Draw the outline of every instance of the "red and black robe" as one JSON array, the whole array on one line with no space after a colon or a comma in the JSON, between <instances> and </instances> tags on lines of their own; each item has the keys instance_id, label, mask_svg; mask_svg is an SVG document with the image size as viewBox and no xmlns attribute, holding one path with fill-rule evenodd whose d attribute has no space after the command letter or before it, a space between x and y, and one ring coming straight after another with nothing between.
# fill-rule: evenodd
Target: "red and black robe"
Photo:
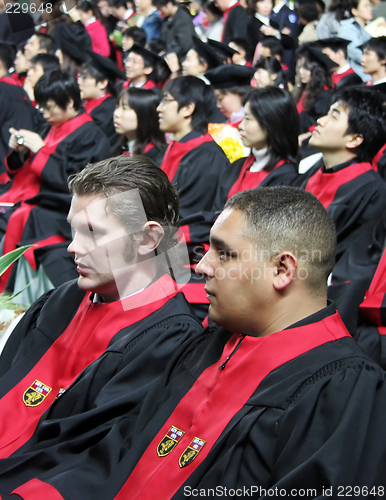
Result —
<instances>
[{"instance_id":1,"label":"red and black robe","mask_svg":"<svg viewBox=\"0 0 386 500\"><path fill-rule=\"evenodd\" d=\"M385 428L384 423L384 373L378 365L367 358L349 335L334 308L330 306L281 331L261 338L229 333L221 327L202 337L201 341L177 352L159 383L147 396L138 415L132 418L129 410L124 420L118 421L109 432L95 437L95 442L90 448L72 456L68 462L45 472L41 469L49 467L51 456L47 448L46 461L34 479L12 491L26 500L45 496L54 499L70 498L74 500L103 499L157 500L184 499L189 492L220 488L222 492L254 487L254 498L266 498L263 489L276 488L287 493L313 488L312 498L322 497L323 489L358 485L362 487L385 486L384 469Z\"/></svg>"},{"instance_id":2,"label":"red and black robe","mask_svg":"<svg viewBox=\"0 0 386 500\"><path fill-rule=\"evenodd\" d=\"M110 94L105 94L105 95L97 99L84 100L84 108L94 121L107 137L110 143L111 149L111 153L113 153L119 142L120 137L115 130L113 116L116 105L116 99Z\"/></svg>"}]
</instances>

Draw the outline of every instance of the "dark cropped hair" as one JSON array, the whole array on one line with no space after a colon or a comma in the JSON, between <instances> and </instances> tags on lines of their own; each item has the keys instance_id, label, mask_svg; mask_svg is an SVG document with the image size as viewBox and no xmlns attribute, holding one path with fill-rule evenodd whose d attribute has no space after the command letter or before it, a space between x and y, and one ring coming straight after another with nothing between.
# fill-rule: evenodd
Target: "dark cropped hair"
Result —
<instances>
[{"instance_id":1,"label":"dark cropped hair","mask_svg":"<svg viewBox=\"0 0 386 500\"><path fill-rule=\"evenodd\" d=\"M94 195L102 194L107 198L122 193L123 195L119 200L113 199L111 206L113 212L123 225L131 229L134 223L142 221L141 207L133 206L133 200L124 194L128 191L138 189L147 219L157 222L163 226L165 234L161 244L158 248L162 251L167 250L176 244L175 236L179 223L179 201L176 189L169 181L167 176L152 160L145 156L138 155L131 157L124 155L104 160L87 166L79 173L69 178L69 191L75 195Z\"/></svg>"},{"instance_id":2,"label":"dark cropped hair","mask_svg":"<svg viewBox=\"0 0 386 500\"><path fill-rule=\"evenodd\" d=\"M381 94L370 89L358 87L350 87L334 94L333 103L339 103L348 111L348 126L346 134L360 134L363 138L363 142L357 147L355 151L358 161L363 162L371 162L376 154L385 143L386 131L386 104Z\"/></svg>"},{"instance_id":3,"label":"dark cropped hair","mask_svg":"<svg viewBox=\"0 0 386 500\"><path fill-rule=\"evenodd\" d=\"M38 65L37 64L41 65L45 73L49 71L55 70L59 70L60 68L60 61L55 55L43 53L41 53L31 58L30 64L34 65Z\"/></svg>"},{"instance_id":4,"label":"dark cropped hair","mask_svg":"<svg viewBox=\"0 0 386 500\"><path fill-rule=\"evenodd\" d=\"M152 3L156 8L165 6L169 3L176 5L176 0L152 0Z\"/></svg>"},{"instance_id":5,"label":"dark cropped hair","mask_svg":"<svg viewBox=\"0 0 386 500\"><path fill-rule=\"evenodd\" d=\"M298 16L298 17L303 19L308 23L319 19L319 11L315 3L304 3L300 5L299 5L297 10Z\"/></svg>"},{"instance_id":6,"label":"dark cropped hair","mask_svg":"<svg viewBox=\"0 0 386 500\"><path fill-rule=\"evenodd\" d=\"M351 17L351 4L350 0L331 0L328 10L330 12L334 13L336 18L339 22L346 18Z\"/></svg>"},{"instance_id":7,"label":"dark cropped hair","mask_svg":"<svg viewBox=\"0 0 386 500\"><path fill-rule=\"evenodd\" d=\"M91 62L87 62L82 64L80 68L80 73L89 77L96 80L97 83L102 82L100 81L108 80L108 84L106 88L106 92L114 96L116 95L116 89L115 80L110 79L97 68Z\"/></svg>"},{"instance_id":8,"label":"dark cropped hair","mask_svg":"<svg viewBox=\"0 0 386 500\"><path fill-rule=\"evenodd\" d=\"M148 43L148 44L147 48L151 51L159 55L167 50L166 49L166 43L162 40L158 38L152 38Z\"/></svg>"},{"instance_id":9,"label":"dark cropped hair","mask_svg":"<svg viewBox=\"0 0 386 500\"><path fill-rule=\"evenodd\" d=\"M128 4L127 0L108 0L108 5L112 7L118 8L123 7L126 9L128 8Z\"/></svg>"},{"instance_id":10,"label":"dark cropped hair","mask_svg":"<svg viewBox=\"0 0 386 500\"><path fill-rule=\"evenodd\" d=\"M194 129L204 133L207 131L209 120L216 107L216 98L213 90L210 86L206 84L200 79L193 76L184 76L170 80L164 87L163 92L171 94L178 104L178 110L187 105L194 104L195 108L191 117L191 125Z\"/></svg>"},{"instance_id":11,"label":"dark cropped hair","mask_svg":"<svg viewBox=\"0 0 386 500\"><path fill-rule=\"evenodd\" d=\"M374 51L377 55L379 60L383 60L386 59L386 36L381 36L383 37L372 38L361 47L363 51L367 49L368 50Z\"/></svg>"},{"instance_id":12,"label":"dark cropped hair","mask_svg":"<svg viewBox=\"0 0 386 500\"><path fill-rule=\"evenodd\" d=\"M305 108L305 111L309 112L312 108L318 96L327 88L331 89L331 77L327 69L315 58L311 55L306 46L302 46L296 52L298 60L303 58L303 63L305 68L311 71L310 81L306 84L305 88L307 91L304 104Z\"/></svg>"},{"instance_id":13,"label":"dark cropped hair","mask_svg":"<svg viewBox=\"0 0 386 500\"><path fill-rule=\"evenodd\" d=\"M246 54L248 54L250 49L249 44L246 39L239 37L235 37L231 39L230 42L232 42L246 52Z\"/></svg>"},{"instance_id":14,"label":"dark cropped hair","mask_svg":"<svg viewBox=\"0 0 386 500\"><path fill-rule=\"evenodd\" d=\"M95 7L90 1L86 0L82 0L76 5L76 9L85 12L92 12L95 16Z\"/></svg>"},{"instance_id":15,"label":"dark cropped hair","mask_svg":"<svg viewBox=\"0 0 386 500\"><path fill-rule=\"evenodd\" d=\"M5 43L0 43L0 60L5 69L8 71L13 65L15 57L15 51L11 45L7 43L3 42Z\"/></svg>"},{"instance_id":16,"label":"dark cropped hair","mask_svg":"<svg viewBox=\"0 0 386 500\"><path fill-rule=\"evenodd\" d=\"M287 91L272 86L259 89L253 89L244 102L249 104L252 114L259 124L267 132L268 149L270 153L270 160L264 170L271 171L282 158L296 165L296 159L298 148L299 122L299 117L293 99Z\"/></svg>"},{"instance_id":17,"label":"dark cropped hair","mask_svg":"<svg viewBox=\"0 0 386 500\"><path fill-rule=\"evenodd\" d=\"M270 49L271 55L273 58L275 55L279 55L281 61L281 58L282 60L284 50L282 45L279 40L273 37L267 37L261 42L262 46Z\"/></svg>"},{"instance_id":18,"label":"dark cropped hair","mask_svg":"<svg viewBox=\"0 0 386 500\"><path fill-rule=\"evenodd\" d=\"M237 193L229 199L223 209L231 209L243 211L245 218L245 224L241 230L243 234L258 246L263 260L270 261L284 251L289 251L298 257L299 264L307 271L298 275L300 279L304 278L310 292L316 296L326 296L327 281L335 262L336 236L335 224L323 206L314 195L299 188L283 186L257 188Z\"/></svg>"},{"instance_id":19,"label":"dark cropped hair","mask_svg":"<svg viewBox=\"0 0 386 500\"><path fill-rule=\"evenodd\" d=\"M146 43L146 36L147 38L146 32L143 28L135 27L137 26L133 26L128 28L123 32L122 36L124 37L128 37L132 38L134 42L143 47L145 47Z\"/></svg>"},{"instance_id":20,"label":"dark cropped hair","mask_svg":"<svg viewBox=\"0 0 386 500\"><path fill-rule=\"evenodd\" d=\"M78 84L74 76L67 72L60 70L53 70L43 75L36 84L34 91L35 99L39 106L44 107L49 99L52 99L61 109L65 110L70 101L73 100L75 110L79 110L81 105L81 98Z\"/></svg>"},{"instance_id":21,"label":"dark cropped hair","mask_svg":"<svg viewBox=\"0 0 386 500\"><path fill-rule=\"evenodd\" d=\"M38 38L39 44L39 48L42 49L40 50L45 49L47 54L55 54L56 49L57 49L55 41L51 36L43 33L38 32L34 35Z\"/></svg>"},{"instance_id":22,"label":"dark cropped hair","mask_svg":"<svg viewBox=\"0 0 386 500\"><path fill-rule=\"evenodd\" d=\"M220 18L223 16L223 12L217 7L214 1L210 0L204 5L203 9L206 10L211 13L211 14Z\"/></svg>"},{"instance_id":23,"label":"dark cropped hair","mask_svg":"<svg viewBox=\"0 0 386 500\"><path fill-rule=\"evenodd\" d=\"M270 74L276 74L277 76L273 86L288 90L288 83L283 69L280 63L276 58L272 57L267 57L262 59L261 59L256 63L255 68L256 70L261 69L265 69Z\"/></svg>"},{"instance_id":24,"label":"dark cropped hair","mask_svg":"<svg viewBox=\"0 0 386 500\"><path fill-rule=\"evenodd\" d=\"M160 100L159 96L150 90L141 88L129 87L119 95L118 103L126 101L129 106L136 113L138 126L136 131L136 135L133 154L143 154L145 148L150 142L160 151L166 144L165 137L159 128L157 108Z\"/></svg>"}]
</instances>

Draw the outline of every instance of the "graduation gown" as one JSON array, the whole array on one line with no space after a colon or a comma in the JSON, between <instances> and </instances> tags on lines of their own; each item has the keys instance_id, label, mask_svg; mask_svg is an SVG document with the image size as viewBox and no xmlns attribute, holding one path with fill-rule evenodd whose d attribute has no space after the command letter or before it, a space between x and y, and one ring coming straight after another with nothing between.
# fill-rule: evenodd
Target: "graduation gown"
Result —
<instances>
[{"instance_id":1,"label":"graduation gown","mask_svg":"<svg viewBox=\"0 0 386 500\"><path fill-rule=\"evenodd\" d=\"M179 142L171 141L166 151L161 164L161 168L168 176L169 180L175 184L179 194L180 204L180 215L184 217L190 214L211 209L220 177L229 164L228 160L221 147L217 145L210 135L192 131Z\"/></svg>"},{"instance_id":2,"label":"graduation gown","mask_svg":"<svg viewBox=\"0 0 386 500\"><path fill-rule=\"evenodd\" d=\"M0 197L0 201L14 203L15 207L0 216L0 233L5 234L4 253L11 251L19 244L37 244L41 247L65 243L71 239L70 229L66 220L71 201L67 184L69 176L78 172L88 164L101 160L109 156L110 148L107 138L86 113L81 113L59 127L51 127L45 139L45 145L35 154L30 153L24 164L17 152L13 152L7 157L6 164L8 173L13 179L10 188ZM63 274L60 264L50 270L54 272L48 276L55 285L61 284L73 276L61 281L57 278ZM4 290L11 275L11 267L0 279L0 291ZM34 250L25 255L33 269L37 268L38 264Z\"/></svg>"},{"instance_id":3,"label":"graduation gown","mask_svg":"<svg viewBox=\"0 0 386 500\"><path fill-rule=\"evenodd\" d=\"M111 152L113 152L119 141L120 136L116 133L114 125L113 116L116 105L116 99L110 94L106 94L100 98L85 101L84 108L98 126L104 133L108 139L111 147Z\"/></svg>"},{"instance_id":4,"label":"graduation gown","mask_svg":"<svg viewBox=\"0 0 386 500\"><path fill-rule=\"evenodd\" d=\"M66 414L77 413L92 408L99 391L122 366L130 365L132 379L125 386L125 392L132 385L133 401L140 401L153 381L161 372L174 349L190 335L201 330L198 320L194 318L182 294L178 294L178 289L171 277L165 274L142 291L121 301L107 303L93 302L93 293L80 291L75 280L38 299L12 334L0 358L1 389L0 396L1 417L0 457L5 458L20 448L32 435L41 416L60 394L70 386L80 372L103 354L90 375L82 375L78 394L74 397L75 389L63 404ZM123 344L118 350L113 343L123 339ZM114 345L113 349L104 354L105 349ZM125 350L130 350L124 361Z\"/></svg>"},{"instance_id":5,"label":"graduation gown","mask_svg":"<svg viewBox=\"0 0 386 500\"><path fill-rule=\"evenodd\" d=\"M360 77L360 76L356 74L351 67L343 73L335 73L331 75L332 85L333 83L334 90L341 90L347 87L357 85L364 85L364 83Z\"/></svg>"},{"instance_id":6,"label":"graduation gown","mask_svg":"<svg viewBox=\"0 0 386 500\"><path fill-rule=\"evenodd\" d=\"M233 5L224 11L223 16L223 30L221 42L225 43L227 45L232 39L237 38L245 38L245 28L248 22L248 15L246 11L239 2L238 2Z\"/></svg>"},{"instance_id":7,"label":"graduation gown","mask_svg":"<svg viewBox=\"0 0 386 500\"><path fill-rule=\"evenodd\" d=\"M151 499L164 500L186 498L187 493L211 488L234 489L255 487L253 498L268 498L274 496L261 490L267 488L286 490L286 497L292 489L314 488L313 498L322 498L323 488L332 487L336 494L339 486L384 487L384 439L383 411L384 373L377 364L367 358L348 334L334 308L330 306L282 331L260 338L232 334L220 328L201 338L201 342L177 353L160 382L145 399L137 418L127 418L118 431L107 434L81 462L76 456L76 466L68 466L66 470L52 470L14 490L23 499L37 498L32 494L58 499Z\"/></svg>"},{"instance_id":8,"label":"graduation gown","mask_svg":"<svg viewBox=\"0 0 386 500\"><path fill-rule=\"evenodd\" d=\"M29 98L24 90L15 79L10 76L5 78L0 78L0 182L8 182L9 178L5 173L5 159L11 150L8 145L10 137L9 128L12 127L18 130L22 128L35 131L36 118L35 116L37 112L31 105ZM0 193L3 191L0 188Z\"/></svg>"}]
</instances>

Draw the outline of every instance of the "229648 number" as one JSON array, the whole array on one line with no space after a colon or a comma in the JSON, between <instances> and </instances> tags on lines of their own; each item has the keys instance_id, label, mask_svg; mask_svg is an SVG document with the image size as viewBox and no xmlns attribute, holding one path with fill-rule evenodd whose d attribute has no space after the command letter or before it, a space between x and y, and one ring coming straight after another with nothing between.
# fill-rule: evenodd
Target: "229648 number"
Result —
<instances>
[{"instance_id":1,"label":"229648 number","mask_svg":"<svg viewBox=\"0 0 386 500\"><path fill-rule=\"evenodd\" d=\"M337 496L346 497L356 497L373 496L378 498L384 496L385 488L381 486L369 488L365 486L362 487L358 486L337 486L338 491Z\"/></svg>"},{"instance_id":2,"label":"229648 number","mask_svg":"<svg viewBox=\"0 0 386 500\"><path fill-rule=\"evenodd\" d=\"M7 3L5 6L5 13L34 13L39 12L44 13L42 12L52 13L52 4L50 3L42 4L37 7L36 3L26 4L21 5L16 3L15 4Z\"/></svg>"}]
</instances>

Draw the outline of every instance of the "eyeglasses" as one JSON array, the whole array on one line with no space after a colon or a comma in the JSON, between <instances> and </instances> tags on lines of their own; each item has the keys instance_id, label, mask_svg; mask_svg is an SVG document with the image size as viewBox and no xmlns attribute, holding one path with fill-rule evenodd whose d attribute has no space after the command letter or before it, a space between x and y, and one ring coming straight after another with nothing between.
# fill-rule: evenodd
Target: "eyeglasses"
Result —
<instances>
[{"instance_id":1,"label":"eyeglasses","mask_svg":"<svg viewBox=\"0 0 386 500\"><path fill-rule=\"evenodd\" d=\"M167 97L163 97L160 102L161 105L164 106L169 103L177 100L173 99L175 98Z\"/></svg>"},{"instance_id":2,"label":"eyeglasses","mask_svg":"<svg viewBox=\"0 0 386 500\"><path fill-rule=\"evenodd\" d=\"M43 107L44 106L40 107L37 108L40 113L43 114L45 111L49 113L53 111L57 105L58 104L53 104L55 105L51 105Z\"/></svg>"}]
</instances>

